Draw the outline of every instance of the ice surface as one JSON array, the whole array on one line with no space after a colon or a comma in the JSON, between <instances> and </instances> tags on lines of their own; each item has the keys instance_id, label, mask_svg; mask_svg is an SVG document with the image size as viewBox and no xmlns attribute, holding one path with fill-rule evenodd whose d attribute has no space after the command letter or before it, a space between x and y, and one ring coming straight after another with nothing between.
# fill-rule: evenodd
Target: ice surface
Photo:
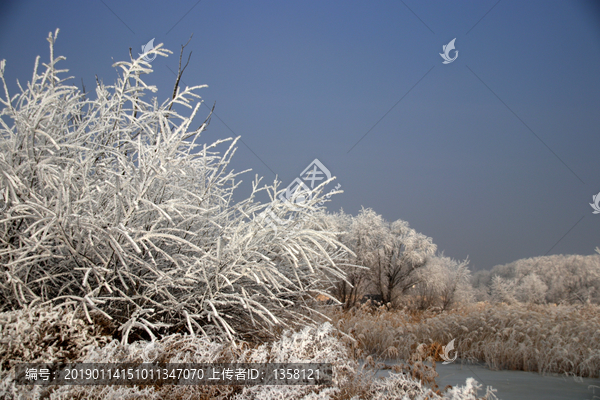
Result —
<instances>
[{"instance_id":1,"label":"ice surface","mask_svg":"<svg viewBox=\"0 0 600 400\"><path fill-rule=\"evenodd\" d=\"M482 364L461 364L459 359L455 363L444 365L436 362L436 369L440 376L435 380L441 390L447 385L464 385L467 378L474 377L483 387L490 386L497 389L496 396L502 400L584 400L600 399L600 378L576 378L563 375L551 374L542 375L535 372L514 371L504 370L497 371L491 370ZM391 370L379 370L375 376L382 377L387 376Z\"/></svg>"}]
</instances>

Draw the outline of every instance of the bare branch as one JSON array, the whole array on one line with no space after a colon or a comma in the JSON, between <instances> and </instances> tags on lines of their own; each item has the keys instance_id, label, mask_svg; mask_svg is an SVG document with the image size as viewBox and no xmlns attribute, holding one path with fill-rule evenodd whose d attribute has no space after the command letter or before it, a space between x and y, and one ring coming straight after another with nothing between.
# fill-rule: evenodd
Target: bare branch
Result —
<instances>
[{"instance_id":1,"label":"bare branch","mask_svg":"<svg viewBox=\"0 0 600 400\"><path fill-rule=\"evenodd\" d=\"M184 67L182 69L182 57L184 49L189 43L194 35L192 34L186 43L186 44L181 46L179 61L178 71L175 84L173 90L172 99L175 99L177 94L178 89L181 78L190 61L191 56L192 52L189 53L187 61ZM168 110L170 111L173 104L172 102Z\"/></svg>"}]
</instances>

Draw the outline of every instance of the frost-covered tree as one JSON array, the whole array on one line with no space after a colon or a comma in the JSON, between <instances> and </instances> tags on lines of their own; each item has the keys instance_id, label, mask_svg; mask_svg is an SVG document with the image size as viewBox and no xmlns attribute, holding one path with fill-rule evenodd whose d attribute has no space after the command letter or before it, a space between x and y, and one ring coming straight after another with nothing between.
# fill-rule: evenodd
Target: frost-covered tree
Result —
<instances>
[{"instance_id":1,"label":"frost-covered tree","mask_svg":"<svg viewBox=\"0 0 600 400\"><path fill-rule=\"evenodd\" d=\"M239 184L238 175L228 168L237 139L227 139L208 144L201 137L210 120L210 115L196 129L191 127L202 103L196 92L204 86L180 88L181 62L173 96L159 104L155 97L147 101L145 96L157 88L145 84L141 77L152 72L150 65L140 58L114 64L122 72L113 87L98 83L93 100L60 77L66 70L56 69L63 57L53 57L57 32L49 35L50 59L40 73L38 56L31 81L16 94L9 94L4 75L5 61L0 62L0 78L4 84L4 98L0 97L0 191L7 202L0 215L0 310L15 309L36 303L73 304L91 321L104 318L119 328L124 343L132 332L152 337L165 330L233 339L234 335L272 335L273 327L311 323L307 295L345 276L335 262L347 259L347 252L331 231L315 228L323 183L299 209L277 200L278 182L261 188L259 178L254 181L251 196L240 202L233 202L233 192ZM296 221L273 231L264 220L262 212L268 205L279 218ZM273 199L267 206L254 200L259 191L267 190ZM150 53L166 57L170 52L157 45Z\"/></svg>"},{"instance_id":2,"label":"frost-covered tree","mask_svg":"<svg viewBox=\"0 0 600 400\"><path fill-rule=\"evenodd\" d=\"M410 290L409 293L415 296L415 306L419 309L427 309L431 307L438 306L440 302L440 295L445 282L447 270L443 260L437 257L430 257L427 261L425 266L416 272L417 281Z\"/></svg>"},{"instance_id":3,"label":"frost-covered tree","mask_svg":"<svg viewBox=\"0 0 600 400\"><path fill-rule=\"evenodd\" d=\"M392 302L397 295L401 295L414 285L417 281L416 271L425 266L427 258L435 253L436 247L431 238L417 232L405 221L400 220L390 223L370 208L363 208L356 217L352 217L351 222L346 224L348 230L346 235L341 236L342 242L356 254L348 260L350 264L366 267L368 270L366 274L362 271L354 269L354 278L352 286L338 285L341 290L350 293L350 307L362 294L361 286L365 292L370 291L381 296L384 303Z\"/></svg>"},{"instance_id":4,"label":"frost-covered tree","mask_svg":"<svg viewBox=\"0 0 600 400\"><path fill-rule=\"evenodd\" d=\"M530 301L556 303L600 303L600 256L596 254L587 256L577 255L555 255L521 259L508 264L495 266L492 270L484 272L479 271L475 274L472 282L476 292L482 294L486 292L491 294L492 284L492 278L497 275L507 281L512 281L518 291L527 290L534 290L537 294L531 292L516 297L522 301ZM535 300L529 300L531 294ZM540 297L543 291L544 295Z\"/></svg>"},{"instance_id":5,"label":"frost-covered tree","mask_svg":"<svg viewBox=\"0 0 600 400\"><path fill-rule=\"evenodd\" d=\"M396 294L401 295L416 284L418 279L415 272L426 265L426 259L436 253L437 247L430 238L412 229L406 221L398 220L390 225L389 233L391 246L383 249L382 256L373 269L373 276L372 280L378 293L382 296L384 303L391 302Z\"/></svg>"},{"instance_id":6,"label":"frost-covered tree","mask_svg":"<svg viewBox=\"0 0 600 400\"><path fill-rule=\"evenodd\" d=\"M472 301L473 297L472 288L470 284L470 275L471 273L468 267L469 263L468 258L462 261L453 260L448 257L444 257L447 271L441 293L441 306L443 310L445 310L460 302L464 303Z\"/></svg>"},{"instance_id":7,"label":"frost-covered tree","mask_svg":"<svg viewBox=\"0 0 600 400\"><path fill-rule=\"evenodd\" d=\"M366 284L368 283L368 269L352 263L357 263L357 255L348 251L348 257L345 263L339 262L337 265L344 268L346 277L345 279L340 279L332 286L330 291L335 299L342 303L344 308L347 309L355 305L362 295ZM348 243L347 236L350 235L350 228L353 222L353 217L342 210L337 213L332 213L322 214L321 219L325 225L325 229L331 232L335 232L337 241Z\"/></svg>"},{"instance_id":8,"label":"frost-covered tree","mask_svg":"<svg viewBox=\"0 0 600 400\"><path fill-rule=\"evenodd\" d=\"M529 303L533 303L538 304L545 303L545 299L548 288L546 284L541 280L537 274L531 273L520 280L520 281L516 289L517 298L520 302Z\"/></svg>"},{"instance_id":9,"label":"frost-covered tree","mask_svg":"<svg viewBox=\"0 0 600 400\"><path fill-rule=\"evenodd\" d=\"M368 268L367 272L361 271L357 271L357 281L367 286L374 281L374 274L377 266L384 262L382 259L384 252L392 246L389 233L389 229L385 220L371 209L364 209L364 207L354 219L353 217L345 243L357 255L353 261L357 264ZM358 291L355 291L355 296L351 299L353 304L358 298ZM359 285L355 287L359 290Z\"/></svg>"},{"instance_id":10,"label":"frost-covered tree","mask_svg":"<svg viewBox=\"0 0 600 400\"><path fill-rule=\"evenodd\" d=\"M566 302L571 303L585 303L589 302L600 303L600 257L596 256L589 256L574 255L566 257L561 266L560 275L552 277L552 285L549 289L549 296L554 303Z\"/></svg>"},{"instance_id":11,"label":"frost-covered tree","mask_svg":"<svg viewBox=\"0 0 600 400\"><path fill-rule=\"evenodd\" d=\"M516 302L516 287L514 279L506 279L497 275L492 278L491 292L491 296L493 301L497 302L501 302L509 304L512 304Z\"/></svg>"},{"instance_id":12,"label":"frost-covered tree","mask_svg":"<svg viewBox=\"0 0 600 400\"><path fill-rule=\"evenodd\" d=\"M482 301L490 301L490 288L492 277L490 270L481 270L473 272L470 280L473 291L474 300L479 302Z\"/></svg>"},{"instance_id":13,"label":"frost-covered tree","mask_svg":"<svg viewBox=\"0 0 600 400\"><path fill-rule=\"evenodd\" d=\"M445 310L450 308L457 302L466 302L471 301L472 293L472 288L470 284L470 271L468 267L469 262L467 258L461 262L442 255L428 258L425 267L420 269L416 274L417 278L417 282L414 287L410 292L416 294L417 298L417 307L423 309L435 306Z\"/></svg>"}]
</instances>

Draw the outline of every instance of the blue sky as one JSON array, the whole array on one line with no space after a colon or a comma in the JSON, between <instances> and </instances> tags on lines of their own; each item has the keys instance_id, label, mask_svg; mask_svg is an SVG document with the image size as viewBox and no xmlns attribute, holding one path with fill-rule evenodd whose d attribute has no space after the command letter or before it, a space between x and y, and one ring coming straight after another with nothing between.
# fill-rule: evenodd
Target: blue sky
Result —
<instances>
[{"instance_id":1,"label":"blue sky","mask_svg":"<svg viewBox=\"0 0 600 400\"><path fill-rule=\"evenodd\" d=\"M6 75L14 94L17 78L23 83L30 79L36 54L48 61L47 33L61 28L55 51L67 57L62 66L91 92L96 76L111 85L117 77L113 62L129 59L129 47L136 56L151 38L175 53L168 58L157 58L146 82L159 86L158 98L162 102L172 91L180 46L194 35L187 49L192 51L191 62L183 77L184 85L209 85L199 92L208 105L216 102L215 116L204 137L207 142L241 134L242 140L232 166L237 170L250 168L237 197L247 196L254 173L271 183L276 174L285 187L316 157L335 175L344 193L334 196L327 208L356 214L362 206L372 208L388 220L405 219L418 231L432 237L444 254L461 260L468 255L475 270L543 254L592 254L600 242L600 214L592 214L592 196L600 192L600 6L587 1L413 1L271 1L102 1L19 1L0 4L0 59L7 59ZM442 65L442 46L454 39L458 57L451 64Z\"/></svg>"}]
</instances>

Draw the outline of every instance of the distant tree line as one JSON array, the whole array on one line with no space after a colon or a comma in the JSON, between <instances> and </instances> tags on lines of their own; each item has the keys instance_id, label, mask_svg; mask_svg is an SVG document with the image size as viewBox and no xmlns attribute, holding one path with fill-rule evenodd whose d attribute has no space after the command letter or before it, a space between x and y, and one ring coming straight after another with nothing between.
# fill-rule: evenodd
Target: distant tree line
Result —
<instances>
[{"instance_id":1,"label":"distant tree line","mask_svg":"<svg viewBox=\"0 0 600 400\"><path fill-rule=\"evenodd\" d=\"M600 254L588 255L559 255L545 256L522 259L506 264L496 266L490 270L477 271L472 278L472 284L474 288L474 294L477 300L510 303L521 302L543 304L547 303L562 304L571 304L600 303ZM595 250L600 253L600 248Z\"/></svg>"},{"instance_id":2,"label":"distant tree line","mask_svg":"<svg viewBox=\"0 0 600 400\"><path fill-rule=\"evenodd\" d=\"M400 220L389 222L370 208L363 208L356 217L342 212L331 214L324 214L321 218L328 231L335 232L338 241L348 248L347 259L339 265L346 272L346 278L338 280L329 290L331 295L347 309L366 301L394 306L407 306L417 309L439 308L448 309L459 303L486 301L499 303L570 304L600 303L600 254L588 255L558 255L529 258L471 273L468 259L458 261L437 253L437 247L430 238L412 229L406 221Z\"/></svg>"}]
</instances>

